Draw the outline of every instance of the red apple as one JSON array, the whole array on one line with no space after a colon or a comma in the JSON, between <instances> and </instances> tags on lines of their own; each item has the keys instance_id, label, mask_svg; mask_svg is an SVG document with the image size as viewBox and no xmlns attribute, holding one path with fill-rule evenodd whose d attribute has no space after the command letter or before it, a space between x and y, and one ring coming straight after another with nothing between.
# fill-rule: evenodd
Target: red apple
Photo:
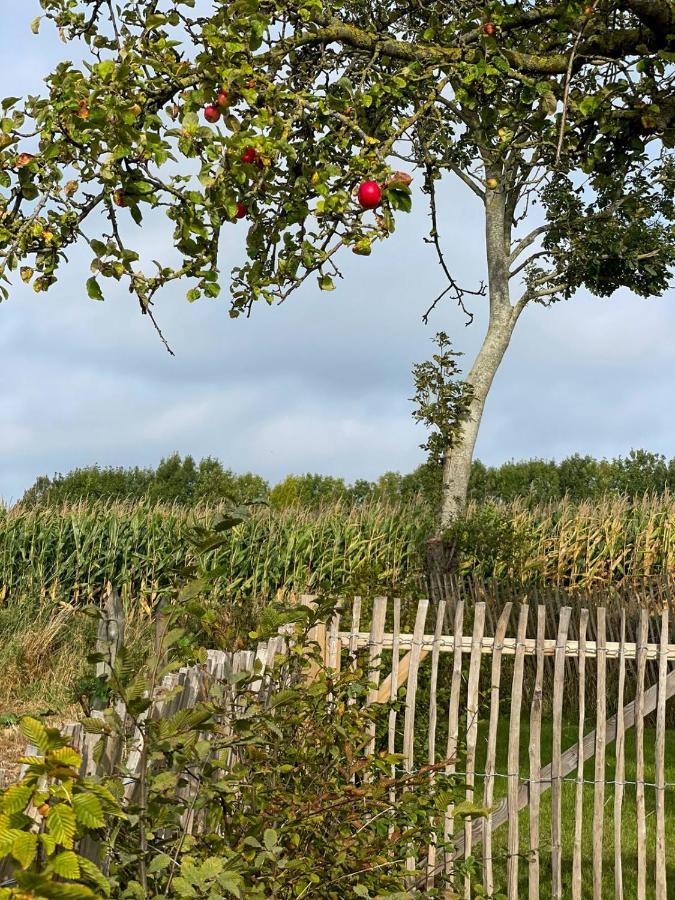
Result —
<instances>
[{"instance_id":1,"label":"red apple","mask_svg":"<svg viewBox=\"0 0 675 900\"><path fill-rule=\"evenodd\" d=\"M363 209L374 209L380 204L382 197L382 191L379 185L374 181L365 181L360 186L358 192L358 200Z\"/></svg>"},{"instance_id":2,"label":"red apple","mask_svg":"<svg viewBox=\"0 0 675 900\"><path fill-rule=\"evenodd\" d=\"M242 163L248 164L252 164L256 162L258 158L258 154L256 150L252 146L247 146L242 153L240 158Z\"/></svg>"},{"instance_id":3,"label":"red apple","mask_svg":"<svg viewBox=\"0 0 675 900\"><path fill-rule=\"evenodd\" d=\"M208 122L213 124L218 122L221 117L221 113L219 108L213 104L207 104L204 109L204 117Z\"/></svg>"},{"instance_id":4,"label":"red apple","mask_svg":"<svg viewBox=\"0 0 675 900\"><path fill-rule=\"evenodd\" d=\"M229 105L229 93L226 89L222 88L218 93L216 101L217 106L223 109L227 108Z\"/></svg>"},{"instance_id":5,"label":"red apple","mask_svg":"<svg viewBox=\"0 0 675 900\"><path fill-rule=\"evenodd\" d=\"M496 25L492 22L488 22L484 25L483 29L486 34L491 37L495 35L497 30Z\"/></svg>"},{"instance_id":6,"label":"red apple","mask_svg":"<svg viewBox=\"0 0 675 900\"><path fill-rule=\"evenodd\" d=\"M113 194L113 201L117 207L125 207L127 204L125 193L123 189L117 189Z\"/></svg>"},{"instance_id":7,"label":"red apple","mask_svg":"<svg viewBox=\"0 0 675 900\"><path fill-rule=\"evenodd\" d=\"M237 205L237 210L235 216L236 219L238 220L242 219L246 217L248 211L246 206L240 201Z\"/></svg>"},{"instance_id":8,"label":"red apple","mask_svg":"<svg viewBox=\"0 0 675 900\"><path fill-rule=\"evenodd\" d=\"M595 11L593 6L586 6L584 9L584 15L588 17L593 16L594 12Z\"/></svg>"}]
</instances>

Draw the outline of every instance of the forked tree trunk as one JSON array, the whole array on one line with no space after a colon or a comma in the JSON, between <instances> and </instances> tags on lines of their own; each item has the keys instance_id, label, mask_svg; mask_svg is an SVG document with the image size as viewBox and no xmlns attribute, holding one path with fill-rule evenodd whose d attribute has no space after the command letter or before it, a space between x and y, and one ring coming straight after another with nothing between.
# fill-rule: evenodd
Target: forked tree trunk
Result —
<instances>
[{"instance_id":1,"label":"forked tree trunk","mask_svg":"<svg viewBox=\"0 0 675 900\"><path fill-rule=\"evenodd\" d=\"M509 258L511 251L511 228L510 215L505 206L505 194L500 190L487 189L485 201L486 231L486 246L489 282L489 322L485 338L466 380L473 390L473 397L469 411L455 446L448 451L444 460L442 501L440 528L442 534L456 517L465 510L474 449L487 397L495 375L507 349L521 309L511 305L509 290Z\"/></svg>"}]
</instances>

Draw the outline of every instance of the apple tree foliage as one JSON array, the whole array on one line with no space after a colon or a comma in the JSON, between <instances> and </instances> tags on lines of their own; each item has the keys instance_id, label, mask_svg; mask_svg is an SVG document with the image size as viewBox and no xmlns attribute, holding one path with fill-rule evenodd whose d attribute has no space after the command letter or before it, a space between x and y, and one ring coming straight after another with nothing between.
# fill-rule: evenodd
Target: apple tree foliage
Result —
<instances>
[{"instance_id":1,"label":"apple tree foliage","mask_svg":"<svg viewBox=\"0 0 675 900\"><path fill-rule=\"evenodd\" d=\"M282 301L311 275L325 291L333 288L342 249L364 254L394 231L397 214L410 210L412 174L431 204L432 238L456 300L466 300L443 257L437 226L436 182L452 172L485 201L491 193L502 196L511 231L536 202L541 208L541 225L507 250L520 279L526 280L523 301L567 298L581 285L602 296L625 286L645 296L664 291L675 254L673 236L675 11L671 0L537 0L458 0L452 3L416 0L41 0L43 15L32 24L35 33L52 23L78 62L64 61L46 78L43 94L3 100L0 140L0 289L8 297L7 283L14 270L39 293L54 284L73 244L86 241L91 251L90 298L103 300L107 278L125 282L150 314L159 290L174 279L186 280L189 300L218 296L221 287L220 254L233 228L246 228L246 257L231 275L232 316L250 311L255 301ZM145 258L141 228L153 209L169 218L173 242ZM383 202L375 214L361 209L354 192L366 178L383 185ZM206 122L204 107L219 101L224 101L217 123Z\"/></svg>"}]
</instances>

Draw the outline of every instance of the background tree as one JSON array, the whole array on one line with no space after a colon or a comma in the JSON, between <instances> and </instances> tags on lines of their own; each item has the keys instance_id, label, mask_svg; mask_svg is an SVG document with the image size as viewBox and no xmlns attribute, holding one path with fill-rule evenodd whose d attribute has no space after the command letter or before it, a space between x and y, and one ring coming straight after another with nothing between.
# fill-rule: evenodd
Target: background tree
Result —
<instances>
[{"instance_id":1,"label":"background tree","mask_svg":"<svg viewBox=\"0 0 675 900\"><path fill-rule=\"evenodd\" d=\"M430 237L447 284L431 308L443 298L454 298L472 318L471 305L488 306L488 325L482 345L466 377L472 400L456 442L445 451L441 525L446 526L465 505L476 437L489 390L524 307L571 298L580 286L605 297L623 286L645 297L665 291L674 257L673 196L675 13L671 0L481 0L340 0L173 0L40 0L45 16L56 24L64 40L85 44L85 63L63 62L47 79L46 96L5 100L0 142L0 279L15 269L40 292L53 284L70 245L84 240L93 251L88 296L103 299L105 278L125 281L154 325L157 291L175 279L187 279L189 300L220 294L219 250L232 223L245 219L247 259L232 273L232 315L249 314L256 301L282 302L311 275L325 291L333 289L341 249L369 255L375 242L394 232L396 212L411 209L410 172L397 172L401 165L414 170L430 208ZM460 179L484 207L487 285L468 291L455 281L439 235L437 185L447 173ZM173 230L173 247L164 260L142 259L137 227L152 210L164 211Z\"/></svg>"}]
</instances>

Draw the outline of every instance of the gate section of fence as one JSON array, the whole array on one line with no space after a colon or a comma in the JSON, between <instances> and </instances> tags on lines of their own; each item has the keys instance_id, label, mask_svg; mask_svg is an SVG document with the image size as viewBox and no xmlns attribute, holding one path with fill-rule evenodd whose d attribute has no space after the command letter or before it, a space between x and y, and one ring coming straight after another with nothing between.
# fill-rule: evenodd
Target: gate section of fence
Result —
<instances>
[{"instance_id":1,"label":"gate section of fence","mask_svg":"<svg viewBox=\"0 0 675 900\"><path fill-rule=\"evenodd\" d=\"M367 603L359 598L312 634L328 667L370 666L372 682L369 702L392 703L386 729L371 738L369 749L401 753L406 772L445 761L446 773L460 772L466 789L466 810L475 816L462 826L452 806L446 810L444 836L451 853L433 845L426 850L424 888L430 889L441 871L452 876L453 862L473 858L488 897L499 891L511 898L653 897L667 900L669 868L672 893L675 849L665 836L674 826L672 806L665 803L675 789L675 733L667 728L667 702L675 693L675 643L669 643L670 612L667 606L655 614L642 609L633 623L621 612L609 635L606 610L562 607L553 614L543 605L508 603L486 618L486 603L429 604L427 600L404 602L381 597ZM453 888L468 897L468 886L460 884Z\"/></svg>"}]
</instances>

